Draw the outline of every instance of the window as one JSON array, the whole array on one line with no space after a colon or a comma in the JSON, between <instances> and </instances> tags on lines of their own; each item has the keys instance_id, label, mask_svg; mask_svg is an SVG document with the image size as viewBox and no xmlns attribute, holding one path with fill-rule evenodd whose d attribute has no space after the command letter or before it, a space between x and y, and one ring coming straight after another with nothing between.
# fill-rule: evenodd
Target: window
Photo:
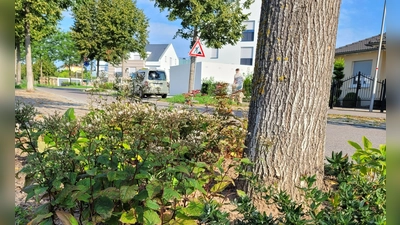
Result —
<instances>
[{"instance_id":1,"label":"window","mask_svg":"<svg viewBox=\"0 0 400 225\"><path fill-rule=\"evenodd\" d=\"M165 56L165 62L167 62L167 56Z\"/></svg>"},{"instance_id":2,"label":"window","mask_svg":"<svg viewBox=\"0 0 400 225\"><path fill-rule=\"evenodd\" d=\"M170 58L170 66L174 65L173 64L173 61L171 56Z\"/></svg>"},{"instance_id":3,"label":"window","mask_svg":"<svg viewBox=\"0 0 400 225\"><path fill-rule=\"evenodd\" d=\"M358 76L357 76L359 72L361 72L360 81L361 87L369 87L371 82L370 81L372 80L368 79L371 77L372 61L373 60L365 60L363 61L354 61L353 64L353 76L354 76L353 80L352 87L356 87L357 86Z\"/></svg>"},{"instance_id":4,"label":"window","mask_svg":"<svg viewBox=\"0 0 400 225\"><path fill-rule=\"evenodd\" d=\"M219 54L218 49L211 49L211 57L209 58L216 59L218 58L218 52Z\"/></svg>"},{"instance_id":5,"label":"window","mask_svg":"<svg viewBox=\"0 0 400 225\"><path fill-rule=\"evenodd\" d=\"M148 81L149 80L161 80L165 81L166 80L166 76L165 72L161 71L149 71Z\"/></svg>"},{"instance_id":6,"label":"window","mask_svg":"<svg viewBox=\"0 0 400 225\"><path fill-rule=\"evenodd\" d=\"M244 24L246 27L242 34L242 41L254 41L254 26L255 22L253 21L248 21L244 22Z\"/></svg>"},{"instance_id":7,"label":"window","mask_svg":"<svg viewBox=\"0 0 400 225\"><path fill-rule=\"evenodd\" d=\"M253 48L251 47L242 47L241 49L241 53L240 64L243 65L250 65L250 67L253 63Z\"/></svg>"}]
</instances>

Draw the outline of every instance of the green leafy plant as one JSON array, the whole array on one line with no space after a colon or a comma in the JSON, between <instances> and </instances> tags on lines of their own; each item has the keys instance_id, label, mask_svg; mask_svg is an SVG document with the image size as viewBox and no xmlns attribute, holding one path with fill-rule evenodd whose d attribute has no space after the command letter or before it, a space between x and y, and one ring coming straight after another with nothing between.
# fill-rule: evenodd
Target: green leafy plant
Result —
<instances>
[{"instance_id":1,"label":"green leafy plant","mask_svg":"<svg viewBox=\"0 0 400 225\"><path fill-rule=\"evenodd\" d=\"M234 181L226 174L238 165L238 161L226 162L225 158L242 149L245 135L244 124L227 122L217 115L202 114L187 110L163 109L158 110L149 105L142 105L128 102L118 101L93 110L81 118L75 117L73 109L69 109L62 115L57 114L44 118L42 122L34 120L36 112L32 106L16 103L17 142L16 146L27 154L27 163L19 173L26 173L26 178L24 190L27 194L27 200L34 199L42 205L35 212L31 223L53 223L57 218L72 224L96 224L100 223L113 224L125 223L132 224L158 224L163 223L176 224L183 221L194 223L198 220L211 221L223 216L214 211L206 213L208 209L217 207L212 200L220 195Z\"/></svg>"},{"instance_id":2,"label":"green leafy plant","mask_svg":"<svg viewBox=\"0 0 400 225\"><path fill-rule=\"evenodd\" d=\"M246 100L249 101L252 93L252 82L253 74L249 74L246 76L245 77L243 86L244 92L243 91Z\"/></svg>"}]
</instances>

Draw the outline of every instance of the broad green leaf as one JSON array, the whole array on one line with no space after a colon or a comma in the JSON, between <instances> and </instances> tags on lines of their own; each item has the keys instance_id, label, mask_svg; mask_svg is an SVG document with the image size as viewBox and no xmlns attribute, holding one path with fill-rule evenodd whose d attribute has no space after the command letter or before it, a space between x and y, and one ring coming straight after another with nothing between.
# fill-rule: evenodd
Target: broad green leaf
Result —
<instances>
[{"instance_id":1,"label":"broad green leaf","mask_svg":"<svg viewBox=\"0 0 400 225\"><path fill-rule=\"evenodd\" d=\"M78 225L78 223L74 216L71 215L71 214L64 211L60 211L58 210L57 209L56 214L61 221L62 221L63 225Z\"/></svg>"},{"instance_id":2,"label":"broad green leaf","mask_svg":"<svg viewBox=\"0 0 400 225\"><path fill-rule=\"evenodd\" d=\"M76 119L74 112L74 108L69 108L64 114L63 116L69 121L72 121Z\"/></svg>"},{"instance_id":3,"label":"broad green leaf","mask_svg":"<svg viewBox=\"0 0 400 225\"><path fill-rule=\"evenodd\" d=\"M368 139L364 136L361 138L363 139L364 149L367 149L372 148L372 143L368 140L370 139Z\"/></svg>"},{"instance_id":4,"label":"broad green leaf","mask_svg":"<svg viewBox=\"0 0 400 225\"><path fill-rule=\"evenodd\" d=\"M107 173L107 177L109 181L124 180L125 180L128 175L125 171L111 171Z\"/></svg>"},{"instance_id":5,"label":"broad green leaf","mask_svg":"<svg viewBox=\"0 0 400 225\"><path fill-rule=\"evenodd\" d=\"M122 202L125 203L129 201L135 197L136 194L137 196L138 191L138 187L133 185L131 186L122 186L120 189L120 197Z\"/></svg>"},{"instance_id":6,"label":"broad green leaf","mask_svg":"<svg viewBox=\"0 0 400 225\"><path fill-rule=\"evenodd\" d=\"M130 150L131 149L129 144L125 143L122 144L123 148L124 148L128 150Z\"/></svg>"},{"instance_id":7,"label":"broad green leaf","mask_svg":"<svg viewBox=\"0 0 400 225\"><path fill-rule=\"evenodd\" d=\"M171 142L170 138L168 137L163 137L162 140L162 142L169 143Z\"/></svg>"},{"instance_id":8,"label":"broad green leaf","mask_svg":"<svg viewBox=\"0 0 400 225\"><path fill-rule=\"evenodd\" d=\"M245 192L241 190L237 190L237 193L239 197L243 198L247 196Z\"/></svg>"},{"instance_id":9,"label":"broad green leaf","mask_svg":"<svg viewBox=\"0 0 400 225\"><path fill-rule=\"evenodd\" d=\"M155 210L159 210L160 208L160 207L157 203L157 202L153 200L147 199L145 203L145 206L150 209Z\"/></svg>"},{"instance_id":10,"label":"broad green leaf","mask_svg":"<svg viewBox=\"0 0 400 225\"><path fill-rule=\"evenodd\" d=\"M177 218L173 219L175 220L170 220L169 223L171 225L198 225L197 221L192 219L187 219Z\"/></svg>"},{"instance_id":11,"label":"broad green leaf","mask_svg":"<svg viewBox=\"0 0 400 225\"><path fill-rule=\"evenodd\" d=\"M99 197L100 196L104 196L108 197L113 200L117 200L119 199L121 195L120 194L120 190L119 190L115 187L109 187L105 189L95 193L93 196L95 198Z\"/></svg>"},{"instance_id":12,"label":"broad green leaf","mask_svg":"<svg viewBox=\"0 0 400 225\"><path fill-rule=\"evenodd\" d=\"M196 162L196 166L202 168L206 168L208 165L204 162Z\"/></svg>"},{"instance_id":13,"label":"broad green leaf","mask_svg":"<svg viewBox=\"0 0 400 225\"><path fill-rule=\"evenodd\" d=\"M121 222L125 224L135 224L137 223L137 219L134 212L134 209L132 209L127 212L123 212L119 220Z\"/></svg>"},{"instance_id":14,"label":"broad green leaf","mask_svg":"<svg viewBox=\"0 0 400 225\"><path fill-rule=\"evenodd\" d=\"M249 160L251 159L246 158L242 158L241 161L241 163L248 165L253 163Z\"/></svg>"},{"instance_id":15,"label":"broad green leaf","mask_svg":"<svg viewBox=\"0 0 400 225\"><path fill-rule=\"evenodd\" d=\"M154 183L149 183L146 187L147 193L148 191L148 195L151 199L152 198L161 192L162 188L161 184L160 184L157 182L152 182Z\"/></svg>"},{"instance_id":16,"label":"broad green leaf","mask_svg":"<svg viewBox=\"0 0 400 225\"><path fill-rule=\"evenodd\" d=\"M91 176L92 176L96 175L97 171L97 168L92 168L94 169L86 170L86 172L87 174Z\"/></svg>"},{"instance_id":17,"label":"broad green leaf","mask_svg":"<svg viewBox=\"0 0 400 225\"><path fill-rule=\"evenodd\" d=\"M189 174L189 171L187 167L181 165L177 165L179 166L174 167L175 170L186 174Z\"/></svg>"},{"instance_id":18,"label":"broad green leaf","mask_svg":"<svg viewBox=\"0 0 400 225\"><path fill-rule=\"evenodd\" d=\"M178 199L182 198L181 197L181 195L176 191L171 188L167 187L165 189L164 187L163 195L163 199L167 201L169 201L175 198Z\"/></svg>"},{"instance_id":19,"label":"broad green leaf","mask_svg":"<svg viewBox=\"0 0 400 225\"><path fill-rule=\"evenodd\" d=\"M348 143L356 149L358 150L362 150L361 146L355 142L352 141L348 141Z\"/></svg>"},{"instance_id":20,"label":"broad green leaf","mask_svg":"<svg viewBox=\"0 0 400 225\"><path fill-rule=\"evenodd\" d=\"M99 214L103 219L107 219L111 217L114 206L114 205L113 201L109 198L104 196L100 196L102 197L97 198L94 203L94 208L95 212Z\"/></svg>"},{"instance_id":21,"label":"broad green leaf","mask_svg":"<svg viewBox=\"0 0 400 225\"><path fill-rule=\"evenodd\" d=\"M47 218L47 219L39 223L39 225L53 225L53 220L51 218Z\"/></svg>"},{"instance_id":22,"label":"broad green leaf","mask_svg":"<svg viewBox=\"0 0 400 225\"><path fill-rule=\"evenodd\" d=\"M181 209L182 213L183 213L187 216L194 217L198 217L203 213L204 209L204 204L199 202L191 201L187 207Z\"/></svg>"},{"instance_id":23,"label":"broad green leaf","mask_svg":"<svg viewBox=\"0 0 400 225\"><path fill-rule=\"evenodd\" d=\"M230 183L231 185L231 182L223 181L221 182L219 182L214 185L211 189L210 191L214 193L218 193L223 191Z\"/></svg>"},{"instance_id":24,"label":"broad green leaf","mask_svg":"<svg viewBox=\"0 0 400 225\"><path fill-rule=\"evenodd\" d=\"M145 210L144 212L143 219L144 225L157 225L161 224L161 221L160 217L155 211L151 210Z\"/></svg>"},{"instance_id":25,"label":"broad green leaf","mask_svg":"<svg viewBox=\"0 0 400 225\"><path fill-rule=\"evenodd\" d=\"M54 214L52 213L49 213L45 214L40 214L38 215L27 224L28 225L37 225L45 219L50 217Z\"/></svg>"}]
</instances>

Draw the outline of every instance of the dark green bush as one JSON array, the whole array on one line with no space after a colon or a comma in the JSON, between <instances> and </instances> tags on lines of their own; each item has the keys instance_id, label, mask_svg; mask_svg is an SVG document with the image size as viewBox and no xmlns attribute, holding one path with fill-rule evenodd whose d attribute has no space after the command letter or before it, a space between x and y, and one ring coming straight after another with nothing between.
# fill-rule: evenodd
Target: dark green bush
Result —
<instances>
[{"instance_id":1,"label":"dark green bush","mask_svg":"<svg viewBox=\"0 0 400 225\"><path fill-rule=\"evenodd\" d=\"M250 99L252 92L252 80L253 76L254 75L250 74L245 77L243 88L244 90L244 95L246 99Z\"/></svg>"},{"instance_id":2,"label":"dark green bush","mask_svg":"<svg viewBox=\"0 0 400 225\"><path fill-rule=\"evenodd\" d=\"M217 82L215 81L213 77L211 77L209 78L203 79L202 82L201 94L213 95L216 93L214 93L215 91Z\"/></svg>"},{"instance_id":3,"label":"dark green bush","mask_svg":"<svg viewBox=\"0 0 400 225\"><path fill-rule=\"evenodd\" d=\"M342 101L343 101L343 107L353 108L356 107L360 107L361 103L361 99L358 95L357 98L357 104L355 103L356 93L352 92L348 92L350 93L347 93L345 97L344 97Z\"/></svg>"}]
</instances>

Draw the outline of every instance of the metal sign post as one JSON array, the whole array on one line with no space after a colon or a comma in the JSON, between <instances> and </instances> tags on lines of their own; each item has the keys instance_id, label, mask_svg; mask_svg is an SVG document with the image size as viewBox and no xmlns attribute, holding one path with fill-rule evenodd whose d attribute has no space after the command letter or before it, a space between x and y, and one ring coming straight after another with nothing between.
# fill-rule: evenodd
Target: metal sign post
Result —
<instances>
[{"instance_id":1,"label":"metal sign post","mask_svg":"<svg viewBox=\"0 0 400 225\"><path fill-rule=\"evenodd\" d=\"M386 14L386 0L384 2L384 8L382 20L381 30L379 47L377 61L375 73L373 85L373 87L370 104L369 111L372 112L373 110L374 102L376 93L376 89L378 76L379 67L381 51L382 47L382 43L383 37L384 26Z\"/></svg>"}]
</instances>

